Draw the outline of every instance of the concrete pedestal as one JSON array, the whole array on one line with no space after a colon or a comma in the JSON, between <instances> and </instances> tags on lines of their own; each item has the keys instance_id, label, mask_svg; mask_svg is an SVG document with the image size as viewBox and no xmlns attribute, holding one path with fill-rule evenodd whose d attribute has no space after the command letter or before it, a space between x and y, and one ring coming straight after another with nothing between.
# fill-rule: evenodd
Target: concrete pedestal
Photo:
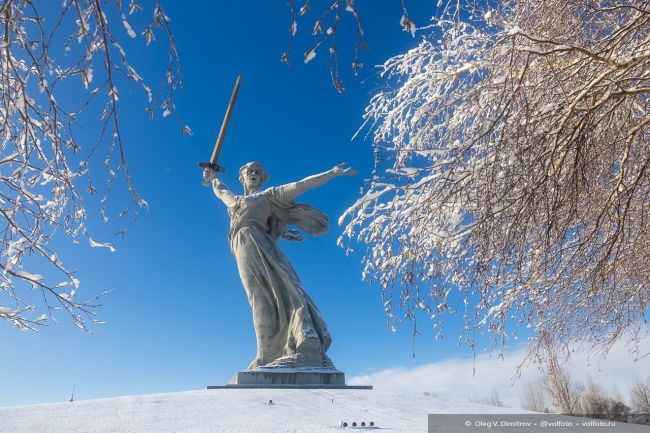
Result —
<instances>
[{"instance_id":1,"label":"concrete pedestal","mask_svg":"<svg viewBox=\"0 0 650 433\"><path fill-rule=\"evenodd\" d=\"M345 374L339 370L322 368L257 368L259 369L249 370L239 372L231 379L230 383L224 386L208 386L207 389L232 388L318 388L341 389L372 389L372 386L351 386L345 384Z\"/></svg>"}]
</instances>

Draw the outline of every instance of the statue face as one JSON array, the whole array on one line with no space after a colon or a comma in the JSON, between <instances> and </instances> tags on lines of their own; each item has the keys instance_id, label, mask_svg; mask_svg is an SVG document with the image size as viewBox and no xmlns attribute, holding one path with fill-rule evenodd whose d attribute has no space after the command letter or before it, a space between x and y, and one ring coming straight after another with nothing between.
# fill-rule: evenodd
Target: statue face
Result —
<instances>
[{"instance_id":1,"label":"statue face","mask_svg":"<svg viewBox=\"0 0 650 433\"><path fill-rule=\"evenodd\" d=\"M245 170L244 175L244 179L246 186L251 187L259 187L261 183L261 173L259 168L255 166L251 166Z\"/></svg>"}]
</instances>

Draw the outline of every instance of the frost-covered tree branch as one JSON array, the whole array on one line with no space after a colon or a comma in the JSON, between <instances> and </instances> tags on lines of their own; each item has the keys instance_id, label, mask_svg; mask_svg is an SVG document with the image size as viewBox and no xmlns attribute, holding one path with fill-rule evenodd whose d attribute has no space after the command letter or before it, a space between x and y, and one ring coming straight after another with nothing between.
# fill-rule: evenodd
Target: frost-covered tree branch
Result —
<instances>
[{"instance_id":1,"label":"frost-covered tree branch","mask_svg":"<svg viewBox=\"0 0 650 433\"><path fill-rule=\"evenodd\" d=\"M605 353L624 334L636 339L646 329L650 286L650 121L648 112L650 85L650 5L645 1L623 0L560 1L550 0L501 1L495 9L449 9L434 21L417 47L384 63L382 72L390 88L373 96L364 116L374 136L376 170L363 196L341 217L347 223L344 236L367 245L364 278L382 285L387 314L393 324L403 316L415 320L417 310L430 316L440 337L446 316L456 313L465 319L464 341L473 349L478 335L489 334L494 345L507 345L521 325L533 327L537 336L531 340L531 355L543 353L545 345L562 346L576 340Z\"/></svg>"},{"instance_id":2,"label":"frost-covered tree branch","mask_svg":"<svg viewBox=\"0 0 650 433\"><path fill-rule=\"evenodd\" d=\"M314 1L317 3L315 10L312 5L312 0L305 0L298 9L295 0L286 0L290 15L289 37L287 49L282 55L281 60L286 63L290 64L292 41L298 30L298 26L300 21L309 23L309 28L314 41L310 48L302 54L304 63L308 63L315 58L321 46L328 46L329 61L328 65L332 83L335 89L341 94L344 90L340 70L339 49L337 43L337 35L344 16L349 16L354 24L354 56L351 66L356 76L363 65L359 52L368 48L358 7L354 0L331 0L323 2ZM400 0L403 14L399 22L403 30L415 35L416 27L414 23L410 18L405 0ZM312 9L316 12L311 21L309 16ZM368 2L371 7L377 7L374 3Z\"/></svg>"},{"instance_id":3,"label":"frost-covered tree branch","mask_svg":"<svg viewBox=\"0 0 650 433\"><path fill-rule=\"evenodd\" d=\"M122 230L137 218L139 209L146 204L138 195L126 161L123 138L120 131L118 86L135 84L141 87L150 105L149 113L160 107L164 116L174 112L173 98L175 90L181 83L176 48L167 17L158 2L149 2L148 12L136 1L66 0L55 5L23 0L3 0L0 4L0 216L2 234L0 252L0 317L25 330L36 330L38 325L47 324L56 310L68 311L76 326L86 330L89 319L94 322L98 296L82 301L77 295L79 282L49 245L56 231L78 243L85 239L91 246L114 247L92 239L86 229L87 212L83 197L97 193L90 167L96 159L103 161L107 174L99 209L105 222L108 218L106 207L111 187L120 178L124 179L130 194L130 201L120 215L123 219ZM148 46L159 33L165 34L169 44L169 61L163 85L153 93L130 63L120 40L141 37ZM77 138L76 122L83 112L96 110L100 112L97 139L93 142ZM134 29L136 21L143 30L139 36Z\"/></svg>"}]
</instances>

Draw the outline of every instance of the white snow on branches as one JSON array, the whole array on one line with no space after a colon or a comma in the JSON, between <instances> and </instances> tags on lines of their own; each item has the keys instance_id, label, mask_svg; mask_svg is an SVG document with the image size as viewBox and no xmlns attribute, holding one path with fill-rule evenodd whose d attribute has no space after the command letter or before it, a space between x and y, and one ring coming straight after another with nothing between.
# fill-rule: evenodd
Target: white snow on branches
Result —
<instances>
[{"instance_id":1,"label":"white snow on branches","mask_svg":"<svg viewBox=\"0 0 650 433\"><path fill-rule=\"evenodd\" d=\"M624 0L609 8L609 1L576 2L522 0L502 2L496 9L459 11L448 7L416 48L386 61L381 72L390 88L373 96L364 115L374 134L376 162L374 176L364 194L341 218L348 218L343 237L368 245L363 278L381 284L387 313L394 326L397 310L410 320L422 309L433 319L436 336L442 337L442 325L449 314L457 314L465 320L464 341L474 349L477 335L487 334L494 345L507 345L522 324L537 330L530 347L576 339L604 352L626 331L636 338L644 327L650 295L650 160L648 98L650 91L650 9L647 2ZM489 24L470 21L463 17L485 17Z\"/></svg>"},{"instance_id":2,"label":"white snow on branches","mask_svg":"<svg viewBox=\"0 0 650 433\"><path fill-rule=\"evenodd\" d=\"M129 15L143 9L135 1L130 4L68 0L46 8L37 8L28 0L0 1L0 231L0 303L14 306L9 314L4 310L0 316L23 330L37 330L57 309L68 312L75 326L85 330L88 322L95 322L96 298L76 301L75 293L63 296L47 280L52 277L78 288L79 282L51 248L50 243L55 233L69 237L77 244L79 235L88 237L91 246L115 249L111 244L94 242L86 229L85 190L89 196L97 192L89 168L91 159L100 154L109 176L100 203L103 220L108 221L107 199L115 180L122 176L130 193L130 201L119 215L127 218L121 222L121 230L136 219L140 208L146 203L138 195L125 160L125 152L119 127L117 85L129 82L141 87L151 106L150 113L158 106L168 114L174 111L173 96L180 81L175 44L169 26L169 19L155 0L149 17L126 19L127 6ZM165 32L169 41L169 61L159 93L154 96L130 62L120 43L121 37L116 19L120 19L128 37L137 38L132 22L145 26L143 42L151 41L156 33ZM75 132L77 117L89 106L101 111L96 142L78 142ZM75 83L79 85L80 92L71 97ZM30 294L35 290L41 290L37 297ZM96 84L95 89L88 89L91 82ZM42 303L33 306L33 298Z\"/></svg>"},{"instance_id":3,"label":"white snow on branches","mask_svg":"<svg viewBox=\"0 0 650 433\"><path fill-rule=\"evenodd\" d=\"M89 238L89 240L90 246L94 248L99 247L107 248L112 252L116 252L116 249L112 244L108 243L97 242L95 241L91 238Z\"/></svg>"}]
</instances>

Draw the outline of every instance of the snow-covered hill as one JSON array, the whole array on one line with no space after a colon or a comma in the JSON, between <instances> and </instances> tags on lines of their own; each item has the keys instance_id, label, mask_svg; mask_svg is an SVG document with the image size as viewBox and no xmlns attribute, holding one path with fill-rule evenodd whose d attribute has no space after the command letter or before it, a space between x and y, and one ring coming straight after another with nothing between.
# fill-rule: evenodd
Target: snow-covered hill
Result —
<instances>
[{"instance_id":1,"label":"snow-covered hill","mask_svg":"<svg viewBox=\"0 0 650 433\"><path fill-rule=\"evenodd\" d=\"M393 433L410 433L427 431L427 413L514 413L522 411L434 398L421 394L408 394L374 390L272 389L216 389L164 394L136 396L40 405L0 408L0 430L4 433L113 433L123 432L144 433L214 433L218 432L237 433L305 433L342 432L339 422L370 422Z\"/></svg>"}]
</instances>

